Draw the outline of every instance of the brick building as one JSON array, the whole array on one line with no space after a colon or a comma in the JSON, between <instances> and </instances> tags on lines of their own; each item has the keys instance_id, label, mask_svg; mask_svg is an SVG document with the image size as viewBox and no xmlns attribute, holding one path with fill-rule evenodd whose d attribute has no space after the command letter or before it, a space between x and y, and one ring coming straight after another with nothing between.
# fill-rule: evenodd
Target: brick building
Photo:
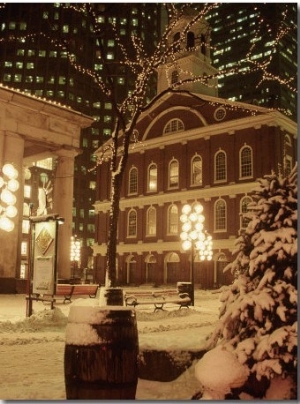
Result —
<instances>
[{"instance_id":1,"label":"brick building","mask_svg":"<svg viewBox=\"0 0 300 404\"><path fill-rule=\"evenodd\" d=\"M213 260L208 262L202 261L195 257L194 267L195 283L205 288L231 283L232 275L223 272L223 268L231 259L235 240L240 230L247 226L241 214L245 212L258 178L282 168L287 173L296 162L296 142L297 124L277 111L253 105L220 99L216 94L216 86L211 83L203 90L197 82L176 91L167 88L175 76L179 81L180 71L194 71L195 66L200 66L204 73L212 71L208 46L187 46L192 35L188 32L186 47L179 50L175 66L167 62L158 74L158 95L147 107L138 121L136 128L139 141L130 152L123 184L119 220L117 258L117 278L120 285L149 283L158 284L174 284L178 281L191 281L190 254L182 250L180 237L181 227L180 218L182 206L186 203L200 202L204 206L205 228L213 237ZM99 166L97 174L96 227L96 242L94 248L96 279L103 284L105 276L110 188L109 162ZM209 40L206 29L203 33L196 31L194 37ZM169 39L176 38L176 26Z\"/></svg>"}]
</instances>

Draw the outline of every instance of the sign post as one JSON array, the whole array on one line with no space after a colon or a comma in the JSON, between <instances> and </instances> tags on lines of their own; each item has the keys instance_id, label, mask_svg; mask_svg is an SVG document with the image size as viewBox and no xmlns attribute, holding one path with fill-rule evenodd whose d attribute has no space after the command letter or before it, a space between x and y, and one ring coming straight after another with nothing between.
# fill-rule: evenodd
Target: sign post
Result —
<instances>
[{"instance_id":1,"label":"sign post","mask_svg":"<svg viewBox=\"0 0 300 404\"><path fill-rule=\"evenodd\" d=\"M29 284L26 311L26 316L29 317L32 313L32 300L35 298L31 295L36 295L35 299L36 299L45 295L52 295L51 309L53 309L53 299L55 294L57 271L57 258L58 224L64 221L56 214L49 214L51 215L30 217L31 228L30 235L30 255L28 276L29 278Z\"/></svg>"}]
</instances>

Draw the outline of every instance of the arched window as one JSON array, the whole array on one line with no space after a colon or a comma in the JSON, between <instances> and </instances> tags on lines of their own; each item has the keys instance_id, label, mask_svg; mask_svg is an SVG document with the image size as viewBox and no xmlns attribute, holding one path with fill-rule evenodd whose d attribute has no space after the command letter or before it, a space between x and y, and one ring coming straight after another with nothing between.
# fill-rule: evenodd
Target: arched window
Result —
<instances>
[{"instance_id":1,"label":"arched window","mask_svg":"<svg viewBox=\"0 0 300 404\"><path fill-rule=\"evenodd\" d=\"M220 151L215 154L215 181L226 181L227 174L226 163L226 154L224 151Z\"/></svg>"},{"instance_id":2,"label":"arched window","mask_svg":"<svg viewBox=\"0 0 300 404\"><path fill-rule=\"evenodd\" d=\"M187 34L187 49L193 48L195 45L195 37L193 32L189 31Z\"/></svg>"},{"instance_id":3,"label":"arched window","mask_svg":"<svg viewBox=\"0 0 300 404\"><path fill-rule=\"evenodd\" d=\"M191 163L191 185L202 185L202 160L201 156L197 155L196 155L192 158Z\"/></svg>"},{"instance_id":4,"label":"arched window","mask_svg":"<svg viewBox=\"0 0 300 404\"><path fill-rule=\"evenodd\" d=\"M227 226L226 204L226 203L223 199L220 199L216 201L215 206L215 216L214 214L215 222L215 231L225 231Z\"/></svg>"},{"instance_id":5,"label":"arched window","mask_svg":"<svg viewBox=\"0 0 300 404\"><path fill-rule=\"evenodd\" d=\"M184 131L184 126L183 122L179 119L171 119L165 126L163 132L163 134L173 133L175 132Z\"/></svg>"},{"instance_id":6,"label":"arched window","mask_svg":"<svg viewBox=\"0 0 300 404\"><path fill-rule=\"evenodd\" d=\"M148 168L148 175L147 190L151 192L153 192L157 191L157 166L155 163L151 163Z\"/></svg>"},{"instance_id":7,"label":"arched window","mask_svg":"<svg viewBox=\"0 0 300 404\"><path fill-rule=\"evenodd\" d=\"M174 35L173 40L173 46L174 52L179 52L180 50L180 32L178 32Z\"/></svg>"},{"instance_id":8,"label":"arched window","mask_svg":"<svg viewBox=\"0 0 300 404\"><path fill-rule=\"evenodd\" d=\"M250 220L249 218L245 217L245 215L248 211L248 205L252 200L250 197L246 196L242 198L240 202L240 228L246 228Z\"/></svg>"},{"instance_id":9,"label":"arched window","mask_svg":"<svg viewBox=\"0 0 300 404\"><path fill-rule=\"evenodd\" d=\"M253 164L252 151L251 147L247 146L245 146L241 148L240 153L240 178L248 178L253 176Z\"/></svg>"},{"instance_id":10,"label":"arched window","mask_svg":"<svg viewBox=\"0 0 300 404\"><path fill-rule=\"evenodd\" d=\"M136 194L138 191L138 171L136 167L132 167L129 172L129 191L128 189L129 194Z\"/></svg>"},{"instance_id":11,"label":"arched window","mask_svg":"<svg viewBox=\"0 0 300 404\"><path fill-rule=\"evenodd\" d=\"M171 84L175 84L176 83L179 81L179 74L177 70L174 70L171 75Z\"/></svg>"},{"instance_id":12,"label":"arched window","mask_svg":"<svg viewBox=\"0 0 300 404\"><path fill-rule=\"evenodd\" d=\"M150 207L147 211L146 226L146 232L147 236L155 236L156 234L156 210L154 207Z\"/></svg>"},{"instance_id":13,"label":"arched window","mask_svg":"<svg viewBox=\"0 0 300 404\"><path fill-rule=\"evenodd\" d=\"M169 188L177 188L179 185L179 165L178 160L174 159L169 163L169 185L168 183Z\"/></svg>"},{"instance_id":14,"label":"arched window","mask_svg":"<svg viewBox=\"0 0 300 404\"><path fill-rule=\"evenodd\" d=\"M136 237L137 235L137 214L136 210L132 209L128 212L128 218L127 233L128 237Z\"/></svg>"},{"instance_id":15,"label":"arched window","mask_svg":"<svg viewBox=\"0 0 300 404\"><path fill-rule=\"evenodd\" d=\"M173 204L169 207L168 212L168 234L173 234L177 235L178 233L178 207L175 205Z\"/></svg>"}]
</instances>

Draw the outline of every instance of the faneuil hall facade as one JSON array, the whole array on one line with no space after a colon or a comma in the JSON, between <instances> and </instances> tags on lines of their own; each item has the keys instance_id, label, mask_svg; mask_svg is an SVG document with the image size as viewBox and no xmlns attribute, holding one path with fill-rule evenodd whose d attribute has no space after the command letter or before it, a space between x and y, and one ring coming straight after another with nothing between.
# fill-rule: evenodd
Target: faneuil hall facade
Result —
<instances>
[{"instance_id":1,"label":"faneuil hall facade","mask_svg":"<svg viewBox=\"0 0 300 404\"><path fill-rule=\"evenodd\" d=\"M282 168L287 173L296 162L296 147L297 125L282 113L253 105L220 99L217 95L217 83L210 79L207 87L197 83L191 83L177 91L166 91L170 82L183 71L199 72L200 68L207 76L215 71L210 63L209 48L201 46L199 51L188 47L179 53L175 68L165 65L158 72L158 94L142 114L136 126L139 142L131 149L122 187L118 233L117 260L117 277L119 285L164 284L174 284L178 281L191 281L191 254L182 249L180 216L183 205L201 202L205 218L204 227L213 238L213 257L211 261L202 261L195 254L194 263L194 280L196 285L205 288L219 287L232 281L232 275L222 270L231 261L235 240L247 223L243 216L251 199L251 192L257 184L258 178ZM110 179L109 162L99 165L97 174L96 227L96 241L94 247L96 281L103 284L105 277L108 222L110 203ZM206 28L204 23L188 36L188 40L201 37L197 31ZM201 38L209 41L206 29ZM176 28L172 37L176 36Z\"/></svg>"}]
</instances>

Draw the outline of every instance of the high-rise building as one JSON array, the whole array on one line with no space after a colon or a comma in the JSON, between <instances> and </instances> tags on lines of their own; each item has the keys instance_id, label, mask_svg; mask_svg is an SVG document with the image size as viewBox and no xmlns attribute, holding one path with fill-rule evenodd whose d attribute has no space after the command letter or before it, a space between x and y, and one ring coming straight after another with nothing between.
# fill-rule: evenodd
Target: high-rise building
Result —
<instances>
[{"instance_id":1,"label":"high-rise building","mask_svg":"<svg viewBox=\"0 0 300 404\"><path fill-rule=\"evenodd\" d=\"M211 27L211 57L213 66L220 71L218 79L218 91L220 97L235 101L239 101L276 109L296 121L297 114L297 3L237 3L227 2L218 4L206 18Z\"/></svg>"},{"instance_id":2,"label":"high-rise building","mask_svg":"<svg viewBox=\"0 0 300 404\"><path fill-rule=\"evenodd\" d=\"M95 227L96 173L90 170L95 164L94 151L111 135L113 128L113 119L111 105L102 95L94 81L94 76L87 74L89 68L111 83L121 100L130 92L133 82L125 66L120 64L120 51L108 23L113 22L119 38L126 43L130 35L134 34L143 39L146 46L153 47L159 38L164 15L160 4L138 3L96 3L92 5L97 15L97 33L91 23L89 13L75 12L75 6L84 9L84 4L60 3L3 3L0 7L0 52L1 56L0 71L0 82L9 87L19 89L26 93L67 105L80 112L94 117L95 121L91 127L82 131L80 145L83 152L75 158L73 218L73 232L82 242L81 266L90 266L92 262L92 246L95 235ZM219 3L206 17L211 29L210 56L212 68L220 71L214 85L221 98L278 109L296 121L297 99L295 88L297 73L297 3ZM51 175L46 171L44 163L42 167L38 188L44 185L45 178L51 179ZM149 101L156 93L156 83L152 83ZM80 67L84 67L86 73L82 74ZM41 167L35 166L35 175ZM71 56L73 63L68 60Z\"/></svg>"},{"instance_id":3,"label":"high-rise building","mask_svg":"<svg viewBox=\"0 0 300 404\"><path fill-rule=\"evenodd\" d=\"M131 35L136 35L145 40L145 44L150 48L155 44L160 32L160 14L161 6L157 4L93 4L93 12L97 13L97 32L91 22L91 13L75 12L75 6L70 3L8 3L1 6L0 20L1 30L0 50L1 54L0 73L0 81L6 86L21 90L25 93L66 105L82 113L94 117L95 121L91 127L82 131L80 146L83 152L75 158L73 217L73 234L82 241L81 266L85 267L91 265L91 246L94 240L95 226L94 210L96 179L95 171L89 171L95 164L95 157L92 153L112 134L113 126L112 105L104 97L95 83L93 75L82 74L82 69L94 71L105 80L110 80L116 93L121 101L129 93L133 83L126 67L118 62L121 58L120 53L108 22L114 22L116 32L120 39L126 42ZM156 94L156 82L149 93L149 100ZM42 188L45 176L42 172L38 186ZM69 58L73 58L73 65L69 62Z\"/></svg>"}]
</instances>

